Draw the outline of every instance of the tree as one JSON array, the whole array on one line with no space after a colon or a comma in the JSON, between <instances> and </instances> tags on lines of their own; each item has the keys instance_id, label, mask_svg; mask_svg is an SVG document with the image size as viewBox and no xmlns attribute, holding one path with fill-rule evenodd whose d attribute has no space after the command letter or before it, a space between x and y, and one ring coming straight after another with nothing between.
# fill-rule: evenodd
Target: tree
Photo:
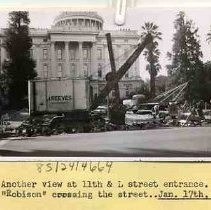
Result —
<instances>
[{"instance_id":1,"label":"tree","mask_svg":"<svg viewBox=\"0 0 211 210\"><path fill-rule=\"evenodd\" d=\"M158 48L158 40L159 40L163 39L161 37L162 33L158 31L159 27L153 23L151 22L146 22L142 27L141 38L145 37L147 34L151 34L153 38L153 41L149 44L146 46L146 50L144 52L145 59L146 59L148 63L146 67L146 70L149 72L150 76L150 93L152 99L155 95L155 79L159 70L161 69L161 67L159 63L159 60L160 52Z\"/></svg>"},{"instance_id":2,"label":"tree","mask_svg":"<svg viewBox=\"0 0 211 210\"><path fill-rule=\"evenodd\" d=\"M25 106L28 89L27 81L34 78L36 76L35 67L35 63L32 59L30 55L30 49L32 46L32 41L29 35L29 25L30 21L28 16L28 12L24 11L14 11L9 14L9 28L5 31L6 39L4 44L9 56L9 60L4 62L3 68L6 76L6 82L8 86L8 96L9 104L11 108L21 108Z\"/></svg>"},{"instance_id":3,"label":"tree","mask_svg":"<svg viewBox=\"0 0 211 210\"><path fill-rule=\"evenodd\" d=\"M207 34L207 39L206 39L208 42L209 44L211 41L211 27L209 31Z\"/></svg>"},{"instance_id":4,"label":"tree","mask_svg":"<svg viewBox=\"0 0 211 210\"><path fill-rule=\"evenodd\" d=\"M204 65L204 72L205 76L206 80L205 78L205 83L203 84L205 91L201 94L203 94L203 98L205 98L205 101L210 102L211 98L211 62L209 61L210 62L206 62Z\"/></svg>"},{"instance_id":5,"label":"tree","mask_svg":"<svg viewBox=\"0 0 211 210\"><path fill-rule=\"evenodd\" d=\"M143 102L147 102L150 98L151 95L150 92L149 82L143 82L140 87L136 88L135 93L136 94L142 94L146 97L145 98Z\"/></svg>"},{"instance_id":6,"label":"tree","mask_svg":"<svg viewBox=\"0 0 211 210\"><path fill-rule=\"evenodd\" d=\"M187 100L191 101L192 100L198 100L203 99L202 94L204 88L203 85L205 78L204 70L203 68L203 64L201 60L202 56L201 48L199 40L198 32L198 28L195 27L193 21L187 18L184 12L179 12L176 19L174 23L174 27L175 31L173 38L173 42L172 52L167 54L171 63L171 64L167 66L168 72L172 82L175 86L188 81L189 83L185 96Z\"/></svg>"},{"instance_id":7,"label":"tree","mask_svg":"<svg viewBox=\"0 0 211 210\"><path fill-rule=\"evenodd\" d=\"M160 75L156 77L156 91L157 95L158 95L165 92L166 90L167 92L168 82L169 78L168 77L163 75Z\"/></svg>"}]
</instances>

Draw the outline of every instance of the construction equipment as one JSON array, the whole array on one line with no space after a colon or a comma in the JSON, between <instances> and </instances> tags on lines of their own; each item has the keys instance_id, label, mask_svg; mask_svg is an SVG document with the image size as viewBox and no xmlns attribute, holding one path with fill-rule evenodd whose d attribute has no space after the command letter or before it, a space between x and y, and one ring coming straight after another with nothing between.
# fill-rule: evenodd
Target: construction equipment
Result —
<instances>
[{"instance_id":1,"label":"construction equipment","mask_svg":"<svg viewBox=\"0 0 211 210\"><path fill-rule=\"evenodd\" d=\"M189 83L190 82L186 82L182 84L163 93L157 96L153 99L154 102L158 102L162 103L170 101L175 102L184 94L184 91L187 87Z\"/></svg>"},{"instance_id":2,"label":"construction equipment","mask_svg":"<svg viewBox=\"0 0 211 210\"><path fill-rule=\"evenodd\" d=\"M71 132L76 126L77 130L81 130L83 131L92 129L90 125L93 124L92 117L91 118L88 112L97 108L101 103L109 94L114 89L116 98L115 103L111 106L110 115L112 123L117 124L124 124L125 115L125 111L122 104L120 104L118 85L119 80L120 80L133 64L136 60L147 44L148 44L152 41L152 37L149 33L142 42L138 44L136 49L123 65L122 65L117 72L116 69L113 54L111 39L110 35L107 35L109 53L110 57L112 71L107 74L106 77L107 82L104 88L100 93L95 99L91 106L89 105L90 99L90 93L89 89L90 85L90 81L85 79L79 79L61 78L49 80L35 80L29 82L29 106L31 114L35 113L40 114L60 114L59 120L56 116L54 128L60 127L56 124L62 125L61 121L65 121L65 127L70 124L72 127L70 128ZM51 121L49 121L48 125L52 125ZM81 117L79 121L79 116Z\"/></svg>"},{"instance_id":3,"label":"construction equipment","mask_svg":"<svg viewBox=\"0 0 211 210\"><path fill-rule=\"evenodd\" d=\"M111 68L112 73L115 74L116 72L116 67L114 59L114 55L112 45L111 34L109 33L106 34L108 48L109 54L109 56ZM114 87L114 94L115 100L114 98L113 104L114 106L118 106L120 102L120 95L118 82Z\"/></svg>"},{"instance_id":4,"label":"construction equipment","mask_svg":"<svg viewBox=\"0 0 211 210\"><path fill-rule=\"evenodd\" d=\"M112 71L107 74L106 77L107 83L106 85L99 95L94 101L90 109L94 109L98 107L103 99L108 96L110 92L114 89L115 93L115 99L112 105L111 104L110 115L110 121L115 124L124 124L125 115L125 111L124 107L121 103L120 105L120 100L118 84L119 81L134 63L147 44L148 44L152 41L152 37L149 33L140 44L139 43L136 49L132 54L126 61L119 69L117 72L116 70L113 53L111 37L110 34L106 34L108 46L109 56L110 57L111 69Z\"/></svg>"},{"instance_id":5,"label":"construction equipment","mask_svg":"<svg viewBox=\"0 0 211 210\"><path fill-rule=\"evenodd\" d=\"M106 84L102 91L100 92L99 96L95 99L90 108L92 110L97 108L100 104L109 94L114 88L118 83L119 81L125 74L133 64L139 56L145 47L147 45L152 41L152 37L149 33L142 42L138 44L137 48L121 67L120 67L118 71L114 72L109 72L106 76L107 83Z\"/></svg>"}]
</instances>

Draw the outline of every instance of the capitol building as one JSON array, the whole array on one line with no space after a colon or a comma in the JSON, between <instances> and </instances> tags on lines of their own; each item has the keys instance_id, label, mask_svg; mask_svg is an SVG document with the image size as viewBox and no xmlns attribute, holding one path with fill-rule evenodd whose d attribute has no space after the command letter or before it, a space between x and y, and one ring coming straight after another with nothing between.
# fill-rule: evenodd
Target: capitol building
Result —
<instances>
[{"instance_id":1,"label":"capitol building","mask_svg":"<svg viewBox=\"0 0 211 210\"><path fill-rule=\"evenodd\" d=\"M89 79L91 87L92 87L94 96L98 95L100 91L106 83L105 78L106 74L111 71L106 38L105 33L111 33L113 47L116 66L117 70L127 59L137 46L139 39L137 31L128 29L105 31L103 28L104 20L95 12L63 12L55 18L53 25L48 29L44 29L30 28L30 35L33 43L31 51L31 55L36 63L37 79L71 78ZM137 60L131 67L119 83L120 93L121 98L125 98L138 87L141 85L142 81L140 77L139 66L139 61ZM1 43L1 54L0 65L2 70L2 65L5 59L7 59L7 53ZM4 30L1 30L0 35L0 40L2 44L5 38L4 34Z\"/></svg>"}]
</instances>

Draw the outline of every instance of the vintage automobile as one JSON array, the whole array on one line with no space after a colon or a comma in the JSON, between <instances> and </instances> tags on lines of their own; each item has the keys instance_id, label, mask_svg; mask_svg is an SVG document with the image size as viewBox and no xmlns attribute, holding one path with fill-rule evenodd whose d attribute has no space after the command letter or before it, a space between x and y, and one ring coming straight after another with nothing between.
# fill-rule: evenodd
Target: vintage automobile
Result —
<instances>
[{"instance_id":1,"label":"vintage automobile","mask_svg":"<svg viewBox=\"0 0 211 210\"><path fill-rule=\"evenodd\" d=\"M205 109L207 110L203 110L204 118L205 122L210 123L211 123L211 110L209 109Z\"/></svg>"},{"instance_id":2,"label":"vintage automobile","mask_svg":"<svg viewBox=\"0 0 211 210\"><path fill-rule=\"evenodd\" d=\"M141 128L146 127L152 127L156 124L157 120L155 119L151 110L139 110L135 111L127 111L125 115L125 122L126 126L131 127L133 126Z\"/></svg>"},{"instance_id":3,"label":"vintage automobile","mask_svg":"<svg viewBox=\"0 0 211 210\"><path fill-rule=\"evenodd\" d=\"M91 111L91 114L107 115L105 114L107 114L108 108L107 106L98 106L95 110Z\"/></svg>"},{"instance_id":4,"label":"vintage automobile","mask_svg":"<svg viewBox=\"0 0 211 210\"><path fill-rule=\"evenodd\" d=\"M168 106L165 104L163 104L155 102L150 102L152 103L144 103L137 106L137 109L140 110L147 110L152 111L152 114L155 115L154 108L155 106L159 106L159 115L158 115L160 119L165 119L167 115L168 116L169 115Z\"/></svg>"}]
</instances>

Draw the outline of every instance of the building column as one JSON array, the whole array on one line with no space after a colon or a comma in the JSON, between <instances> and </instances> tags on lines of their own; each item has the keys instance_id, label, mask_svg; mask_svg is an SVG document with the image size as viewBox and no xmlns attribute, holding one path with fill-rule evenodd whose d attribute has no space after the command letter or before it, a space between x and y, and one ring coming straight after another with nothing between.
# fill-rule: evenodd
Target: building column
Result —
<instances>
[{"instance_id":1,"label":"building column","mask_svg":"<svg viewBox=\"0 0 211 210\"><path fill-rule=\"evenodd\" d=\"M91 74L94 78L96 76L98 78L97 62L97 49L96 42L94 42L92 43L91 54L91 61L90 72L90 76Z\"/></svg>"},{"instance_id":2,"label":"building column","mask_svg":"<svg viewBox=\"0 0 211 210\"><path fill-rule=\"evenodd\" d=\"M107 44L103 44L102 53L102 58L105 64L106 63L111 60L109 60L109 55L108 48ZM109 64L107 67L108 68L105 68L102 72L102 77L105 78L106 74L111 71L111 68ZM115 53L113 49L113 53L115 62L116 63L115 57Z\"/></svg>"},{"instance_id":3,"label":"building column","mask_svg":"<svg viewBox=\"0 0 211 210\"><path fill-rule=\"evenodd\" d=\"M82 46L83 42L79 42L79 60L78 71L77 75L80 77L84 77L83 66L83 55Z\"/></svg>"},{"instance_id":4,"label":"building column","mask_svg":"<svg viewBox=\"0 0 211 210\"><path fill-rule=\"evenodd\" d=\"M40 45L37 45L34 47L31 48L35 51L34 54L35 54L36 66L37 76L42 78L43 74L42 70L44 69L41 67L41 56L43 55L43 51L42 53L41 50Z\"/></svg>"},{"instance_id":5,"label":"building column","mask_svg":"<svg viewBox=\"0 0 211 210\"><path fill-rule=\"evenodd\" d=\"M56 77L57 76L56 71L56 64L55 49L55 42L51 42L51 75L52 77Z\"/></svg>"},{"instance_id":6,"label":"building column","mask_svg":"<svg viewBox=\"0 0 211 210\"><path fill-rule=\"evenodd\" d=\"M65 66L66 72L65 76L70 76L70 69L69 58L70 60L69 53L69 42L65 42Z\"/></svg>"}]
</instances>

